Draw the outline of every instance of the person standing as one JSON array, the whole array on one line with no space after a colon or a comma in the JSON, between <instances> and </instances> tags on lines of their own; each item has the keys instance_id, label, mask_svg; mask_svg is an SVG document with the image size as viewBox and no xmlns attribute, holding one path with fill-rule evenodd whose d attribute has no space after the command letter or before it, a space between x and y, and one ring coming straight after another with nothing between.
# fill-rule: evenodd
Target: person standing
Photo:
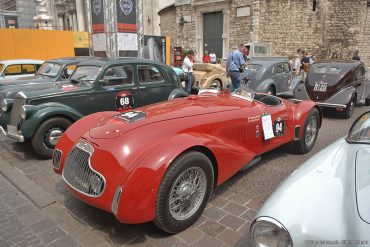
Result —
<instances>
[{"instance_id":1,"label":"person standing","mask_svg":"<svg viewBox=\"0 0 370 247\"><path fill-rule=\"evenodd\" d=\"M356 49L355 51L352 58L354 60L360 60L359 53L358 49L357 51Z\"/></svg>"},{"instance_id":2,"label":"person standing","mask_svg":"<svg viewBox=\"0 0 370 247\"><path fill-rule=\"evenodd\" d=\"M194 56L194 52L193 50L189 50L186 55L183 62L182 66L183 72L184 73L186 78L185 83L185 91L190 94L193 82L193 66Z\"/></svg>"},{"instance_id":3,"label":"person standing","mask_svg":"<svg viewBox=\"0 0 370 247\"><path fill-rule=\"evenodd\" d=\"M203 60L202 58L203 62L204 63L209 63L210 61L210 56L208 55L208 51L205 51L204 55L203 56Z\"/></svg>"},{"instance_id":4,"label":"person standing","mask_svg":"<svg viewBox=\"0 0 370 247\"><path fill-rule=\"evenodd\" d=\"M246 64L243 55L246 50L245 46L242 44L240 44L237 49L233 50L229 55L227 61L226 74L231 78L232 84L232 90L230 91L233 91L239 87L240 87L242 76L241 78L241 73L242 73Z\"/></svg>"},{"instance_id":5,"label":"person standing","mask_svg":"<svg viewBox=\"0 0 370 247\"><path fill-rule=\"evenodd\" d=\"M212 64L216 64L217 60L217 57L215 53L214 52L213 50L209 55L210 59L210 61Z\"/></svg>"}]
</instances>

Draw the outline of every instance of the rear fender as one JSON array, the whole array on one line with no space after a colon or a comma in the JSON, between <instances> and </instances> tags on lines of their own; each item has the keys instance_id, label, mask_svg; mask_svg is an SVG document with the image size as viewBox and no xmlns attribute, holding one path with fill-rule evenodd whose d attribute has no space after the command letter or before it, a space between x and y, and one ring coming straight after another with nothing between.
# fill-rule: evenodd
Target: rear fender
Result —
<instances>
[{"instance_id":1,"label":"rear fender","mask_svg":"<svg viewBox=\"0 0 370 247\"><path fill-rule=\"evenodd\" d=\"M270 86L272 86L276 89L275 83L272 79L268 79L264 81L258 85L255 89L256 92L261 92L266 93L268 90Z\"/></svg>"},{"instance_id":2,"label":"rear fender","mask_svg":"<svg viewBox=\"0 0 370 247\"><path fill-rule=\"evenodd\" d=\"M322 109L312 101L308 100L306 100L299 102L295 107L293 120L294 124L294 131L297 127L301 128L299 130L299 138L302 138L305 121L307 119L308 115L313 108L316 108L319 112L319 116L320 120L319 127L320 129L322 123L323 115Z\"/></svg>"},{"instance_id":3,"label":"rear fender","mask_svg":"<svg viewBox=\"0 0 370 247\"><path fill-rule=\"evenodd\" d=\"M352 86L350 86L340 91L328 99L325 103L336 104L347 104L351 101L352 97L352 96L356 94L356 89ZM357 99L358 102L360 100L358 96Z\"/></svg>"}]
</instances>

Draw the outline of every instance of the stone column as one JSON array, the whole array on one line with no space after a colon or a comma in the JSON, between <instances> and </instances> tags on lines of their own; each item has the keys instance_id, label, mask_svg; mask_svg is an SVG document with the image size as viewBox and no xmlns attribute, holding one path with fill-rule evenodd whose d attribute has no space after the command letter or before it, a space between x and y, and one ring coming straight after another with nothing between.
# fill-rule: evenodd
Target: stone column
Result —
<instances>
[{"instance_id":1,"label":"stone column","mask_svg":"<svg viewBox=\"0 0 370 247\"><path fill-rule=\"evenodd\" d=\"M73 25L71 26L73 26L72 30L75 31L79 30L78 29L78 27L77 20L76 11L72 11L70 16L72 16L72 21Z\"/></svg>"},{"instance_id":2,"label":"stone column","mask_svg":"<svg viewBox=\"0 0 370 247\"><path fill-rule=\"evenodd\" d=\"M83 0L76 0L76 9L77 17L78 31L84 31L86 30L85 25L85 20L84 5Z\"/></svg>"},{"instance_id":3,"label":"stone column","mask_svg":"<svg viewBox=\"0 0 370 247\"><path fill-rule=\"evenodd\" d=\"M62 14L58 14L58 30L64 30L64 15Z\"/></svg>"}]
</instances>

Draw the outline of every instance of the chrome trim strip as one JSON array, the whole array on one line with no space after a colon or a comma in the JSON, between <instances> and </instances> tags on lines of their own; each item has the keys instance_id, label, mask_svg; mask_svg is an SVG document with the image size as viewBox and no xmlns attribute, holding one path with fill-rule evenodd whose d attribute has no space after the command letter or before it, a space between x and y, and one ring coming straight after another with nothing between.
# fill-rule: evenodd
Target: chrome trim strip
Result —
<instances>
[{"instance_id":1,"label":"chrome trim strip","mask_svg":"<svg viewBox=\"0 0 370 247\"><path fill-rule=\"evenodd\" d=\"M296 125L294 128L294 140L297 141L298 141L300 136L300 132L301 126L300 125ZM298 133L296 132L298 129Z\"/></svg>"},{"instance_id":2,"label":"chrome trim strip","mask_svg":"<svg viewBox=\"0 0 370 247\"><path fill-rule=\"evenodd\" d=\"M115 192L112 202L111 209L114 215L117 216L118 212L118 208L119 202L122 192L122 188L120 187L118 187Z\"/></svg>"},{"instance_id":3,"label":"chrome trim strip","mask_svg":"<svg viewBox=\"0 0 370 247\"><path fill-rule=\"evenodd\" d=\"M58 149L54 149L52 157L52 164L53 168L57 169L55 170L60 170L61 158L63 154L63 152L62 151ZM57 167L54 165L55 163L55 159L57 158L58 160L58 167ZM60 157L56 157L55 156L58 152L58 156Z\"/></svg>"},{"instance_id":4,"label":"chrome trim strip","mask_svg":"<svg viewBox=\"0 0 370 247\"><path fill-rule=\"evenodd\" d=\"M347 108L347 106L342 104L336 104L328 103L316 102L314 101L316 105L322 106L325 107L340 108L345 108L343 109ZM305 100L293 99L289 99L292 101L297 102L301 102Z\"/></svg>"},{"instance_id":5,"label":"chrome trim strip","mask_svg":"<svg viewBox=\"0 0 370 247\"><path fill-rule=\"evenodd\" d=\"M6 137L7 135L7 133L4 128L0 125L0 130Z\"/></svg>"},{"instance_id":6,"label":"chrome trim strip","mask_svg":"<svg viewBox=\"0 0 370 247\"><path fill-rule=\"evenodd\" d=\"M66 160L68 159L69 154L76 148L80 149L81 150L90 154L88 160L88 164L89 170L90 168L92 172L100 176L103 180L103 188L99 195L91 195L79 190L70 184L65 177L65 169L63 169L62 175L63 179L68 185L69 187L82 194L89 197L94 198L100 197L104 192L106 187L106 180L104 176L100 173L93 169L91 165L91 157L94 151L94 149L92 145L83 140L81 140L72 148L71 152L67 155Z\"/></svg>"}]
</instances>

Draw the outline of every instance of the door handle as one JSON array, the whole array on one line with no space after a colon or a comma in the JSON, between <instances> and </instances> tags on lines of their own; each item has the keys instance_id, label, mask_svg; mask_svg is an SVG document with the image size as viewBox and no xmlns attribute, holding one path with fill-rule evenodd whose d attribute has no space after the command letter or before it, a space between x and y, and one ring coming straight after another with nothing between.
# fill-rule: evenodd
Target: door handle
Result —
<instances>
[{"instance_id":1,"label":"door handle","mask_svg":"<svg viewBox=\"0 0 370 247\"><path fill-rule=\"evenodd\" d=\"M139 89L145 89L147 87L143 86L139 86Z\"/></svg>"}]
</instances>

